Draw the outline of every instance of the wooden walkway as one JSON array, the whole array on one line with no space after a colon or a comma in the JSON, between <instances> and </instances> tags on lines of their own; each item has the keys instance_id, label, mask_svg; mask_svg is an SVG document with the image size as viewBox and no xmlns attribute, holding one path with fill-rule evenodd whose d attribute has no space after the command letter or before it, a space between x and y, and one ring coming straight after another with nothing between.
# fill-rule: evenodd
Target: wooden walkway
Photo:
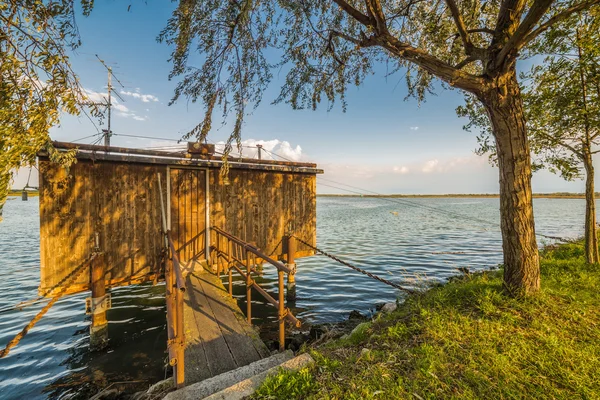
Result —
<instances>
[{"instance_id":1,"label":"wooden walkway","mask_svg":"<svg viewBox=\"0 0 600 400\"><path fill-rule=\"evenodd\" d=\"M257 331L249 324L239 308L235 299L231 298L218 277L211 273L205 272L191 272L185 277L186 289L184 297L185 369L185 384L188 385L237 368L271 355L266 346L260 339Z\"/></svg>"}]
</instances>

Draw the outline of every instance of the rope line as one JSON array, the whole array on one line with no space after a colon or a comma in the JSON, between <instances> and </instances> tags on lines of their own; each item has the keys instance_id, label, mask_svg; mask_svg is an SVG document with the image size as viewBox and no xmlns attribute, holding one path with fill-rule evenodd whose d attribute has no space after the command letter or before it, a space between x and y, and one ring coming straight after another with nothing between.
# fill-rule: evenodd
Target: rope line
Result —
<instances>
[{"instance_id":1,"label":"rope line","mask_svg":"<svg viewBox=\"0 0 600 400\"><path fill-rule=\"evenodd\" d=\"M402 291L409 293L414 293L414 290L412 290L395 283L380 277L361 268L355 266L347 262L342 260L337 257L322 250L308 243L295 235L293 235L296 239L305 245L311 248L317 252L337 262L369 277L385 284L393 287Z\"/></svg>"},{"instance_id":2,"label":"rope line","mask_svg":"<svg viewBox=\"0 0 600 400\"><path fill-rule=\"evenodd\" d=\"M23 338L47 312L62 296L68 288L80 275L85 269L82 267L89 265L95 256L92 256L90 260L79 267L69 274L70 278L68 282L46 305L6 346L0 353L0 358L4 358L14 346L16 346Z\"/></svg>"}]
</instances>

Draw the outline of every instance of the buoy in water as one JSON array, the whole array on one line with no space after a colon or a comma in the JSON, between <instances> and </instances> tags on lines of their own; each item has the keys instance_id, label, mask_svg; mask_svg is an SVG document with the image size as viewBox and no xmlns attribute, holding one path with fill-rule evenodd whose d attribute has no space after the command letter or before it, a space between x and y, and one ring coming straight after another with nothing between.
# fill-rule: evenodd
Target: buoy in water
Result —
<instances>
[{"instance_id":1,"label":"buoy in water","mask_svg":"<svg viewBox=\"0 0 600 400\"><path fill-rule=\"evenodd\" d=\"M398 212L396 211L390 211L391 214L397 216L398 214Z\"/></svg>"},{"instance_id":2,"label":"buoy in water","mask_svg":"<svg viewBox=\"0 0 600 400\"><path fill-rule=\"evenodd\" d=\"M22 201L28 201L28 194L26 190L24 189L23 188L22 195Z\"/></svg>"}]
</instances>

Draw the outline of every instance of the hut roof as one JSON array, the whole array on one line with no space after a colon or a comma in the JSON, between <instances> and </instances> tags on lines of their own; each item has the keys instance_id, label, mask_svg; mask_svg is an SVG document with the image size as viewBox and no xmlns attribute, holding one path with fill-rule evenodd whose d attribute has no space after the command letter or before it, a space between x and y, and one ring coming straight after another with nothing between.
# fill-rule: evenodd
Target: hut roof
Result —
<instances>
[{"instance_id":1,"label":"hut roof","mask_svg":"<svg viewBox=\"0 0 600 400\"><path fill-rule=\"evenodd\" d=\"M203 156L185 151L179 152L169 152L157 150L140 149L98 145L80 144L76 143L53 141L54 147L59 150L66 150L77 149L77 159L84 160L151 164L213 168L220 168L223 164L222 157L211 155ZM229 168L269 171L314 174L323 174L323 169L317 169L317 164L274 160L262 160L246 158L238 158L230 156L227 161ZM38 155L43 158L48 157L45 152Z\"/></svg>"}]
</instances>

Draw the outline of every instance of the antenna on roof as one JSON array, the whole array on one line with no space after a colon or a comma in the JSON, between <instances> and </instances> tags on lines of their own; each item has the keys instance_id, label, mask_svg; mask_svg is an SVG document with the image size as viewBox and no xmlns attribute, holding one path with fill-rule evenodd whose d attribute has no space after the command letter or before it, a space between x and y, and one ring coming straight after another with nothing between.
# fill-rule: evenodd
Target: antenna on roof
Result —
<instances>
[{"instance_id":1,"label":"antenna on roof","mask_svg":"<svg viewBox=\"0 0 600 400\"><path fill-rule=\"evenodd\" d=\"M112 67L108 66L96 53L97 58L103 66L107 69L108 73L108 82L107 86L108 98L107 129L103 129L102 131L104 135L104 146L110 146L110 137L112 136L111 125L111 112L112 104L111 95L113 91L112 80L113 76L120 86L124 88L124 86L112 71ZM126 101L114 90L115 95L122 101Z\"/></svg>"}]
</instances>

